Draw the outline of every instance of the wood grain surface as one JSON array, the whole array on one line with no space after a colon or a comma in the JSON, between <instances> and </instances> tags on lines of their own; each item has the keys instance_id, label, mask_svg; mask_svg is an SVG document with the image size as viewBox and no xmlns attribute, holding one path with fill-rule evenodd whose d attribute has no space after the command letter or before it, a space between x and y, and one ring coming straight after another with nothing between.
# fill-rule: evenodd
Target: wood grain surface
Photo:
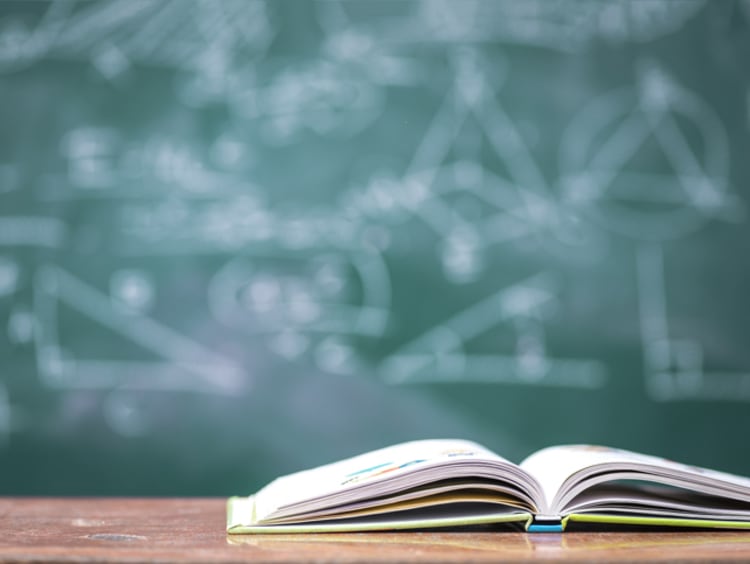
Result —
<instances>
[{"instance_id":1,"label":"wood grain surface","mask_svg":"<svg viewBox=\"0 0 750 564\"><path fill-rule=\"evenodd\" d=\"M750 560L750 532L570 532L563 534L529 534L520 532L478 531L226 536L225 531L225 499L127 499L113 498L91 499L0 498L0 562L29 562L50 561L73 562L290 562L308 561L331 562L403 561L414 562L518 561L534 560L601 561Z\"/></svg>"}]
</instances>

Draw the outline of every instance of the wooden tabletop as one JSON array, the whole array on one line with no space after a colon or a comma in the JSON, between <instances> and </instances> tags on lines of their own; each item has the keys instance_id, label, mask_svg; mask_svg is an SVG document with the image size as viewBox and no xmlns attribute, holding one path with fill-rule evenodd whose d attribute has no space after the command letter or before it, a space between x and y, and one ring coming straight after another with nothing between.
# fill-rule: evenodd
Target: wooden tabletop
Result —
<instances>
[{"instance_id":1,"label":"wooden tabletop","mask_svg":"<svg viewBox=\"0 0 750 564\"><path fill-rule=\"evenodd\" d=\"M750 560L750 532L570 532L562 534L507 532L409 532L387 533L229 536L225 534L225 499L86 499L0 498L0 561L129 562L269 562L330 561L335 562L398 561L428 562L522 560L614 561L653 560Z\"/></svg>"}]
</instances>

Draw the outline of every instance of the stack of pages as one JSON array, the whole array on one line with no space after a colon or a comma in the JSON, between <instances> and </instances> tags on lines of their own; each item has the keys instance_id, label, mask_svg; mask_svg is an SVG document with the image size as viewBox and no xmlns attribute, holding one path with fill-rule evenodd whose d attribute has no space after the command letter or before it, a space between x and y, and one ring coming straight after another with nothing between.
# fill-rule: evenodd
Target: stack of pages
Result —
<instances>
[{"instance_id":1,"label":"stack of pages","mask_svg":"<svg viewBox=\"0 0 750 564\"><path fill-rule=\"evenodd\" d=\"M533 454L517 465L473 442L461 440L425 440L400 444L276 479L253 496L229 498L227 532L232 533L332 532L413 529L504 523L519 525L530 531L563 531L570 522L607 524L750 529L750 479L726 473L681 464L660 458L601 446L573 445L549 447Z\"/></svg>"}]
</instances>

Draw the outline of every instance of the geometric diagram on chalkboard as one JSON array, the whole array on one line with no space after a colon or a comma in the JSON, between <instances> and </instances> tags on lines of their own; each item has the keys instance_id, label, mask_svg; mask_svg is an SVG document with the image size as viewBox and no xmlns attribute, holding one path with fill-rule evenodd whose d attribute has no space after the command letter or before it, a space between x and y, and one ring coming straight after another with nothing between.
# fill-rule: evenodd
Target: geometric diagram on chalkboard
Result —
<instances>
[{"instance_id":1,"label":"geometric diagram on chalkboard","mask_svg":"<svg viewBox=\"0 0 750 564\"><path fill-rule=\"evenodd\" d=\"M750 372L710 372L705 370L703 348L698 341L689 339L673 339L670 334L667 306L663 249L660 243L644 243L639 246L637 257L639 315L644 359L646 391L652 399L659 401L675 401L695 399L732 401L750 401Z\"/></svg>"},{"instance_id":2,"label":"geometric diagram on chalkboard","mask_svg":"<svg viewBox=\"0 0 750 564\"><path fill-rule=\"evenodd\" d=\"M540 273L502 289L450 317L401 347L382 362L379 370L384 381L394 384L469 382L592 389L603 387L606 380L606 368L599 361L587 359L564 359L551 357L546 352L543 325L548 309L556 304L556 285L548 273ZM514 354L477 354L468 352L469 342L501 326L511 326L516 331Z\"/></svg>"},{"instance_id":3,"label":"geometric diagram on chalkboard","mask_svg":"<svg viewBox=\"0 0 750 564\"><path fill-rule=\"evenodd\" d=\"M34 281L34 314L36 318L36 355L38 371L42 382L53 388L129 391L173 391L225 395L237 394L247 383L243 368L191 339L160 323L118 300L114 300L57 266L46 265L39 268ZM74 331L63 331L60 322L60 304L82 317L81 326L91 337L78 342L78 347L90 341L96 343L99 335L105 335L110 347L112 339L122 344L121 348L133 351L128 358L97 358L97 351L74 351L62 340L75 341ZM133 360L132 354L145 357L149 360Z\"/></svg>"},{"instance_id":4,"label":"geometric diagram on chalkboard","mask_svg":"<svg viewBox=\"0 0 750 564\"><path fill-rule=\"evenodd\" d=\"M247 183L224 171L211 166L188 139L174 137L161 131L141 140L128 139L116 127L94 127L84 123L66 131L60 142L60 151L66 162L66 174L47 174L38 197L43 200L76 200L131 199L139 197L165 197L173 193L181 198L204 198L208 195L236 195L238 185L247 190ZM245 156L245 147L232 136L224 135L213 144L213 160L231 167Z\"/></svg>"},{"instance_id":5,"label":"geometric diagram on chalkboard","mask_svg":"<svg viewBox=\"0 0 750 564\"><path fill-rule=\"evenodd\" d=\"M546 0L525 0L521 2L498 2L494 0L442 0L403 2L373 2L374 6L361 1L316 2L324 29L335 21L344 30L364 30L380 45L397 46L405 44L417 45L441 43L446 44L478 44L483 43L531 46L570 52L586 47L594 40L603 40L617 44L632 42L647 42L679 30L703 6L706 0L667 0L636 2L624 0L604 2L597 0L578 0L563 2L550 2Z\"/></svg>"},{"instance_id":6,"label":"geometric diagram on chalkboard","mask_svg":"<svg viewBox=\"0 0 750 564\"><path fill-rule=\"evenodd\" d=\"M741 218L741 203L728 189L729 163L729 147L725 130L714 110L694 94L680 85L655 63L641 63L637 87L620 89L587 103L566 131L560 144L561 191L564 203L602 228L639 240L661 241L680 237L697 229L710 219L736 220Z\"/></svg>"},{"instance_id":7,"label":"geometric diagram on chalkboard","mask_svg":"<svg viewBox=\"0 0 750 564\"><path fill-rule=\"evenodd\" d=\"M385 102L385 92L382 86L382 74L352 55L351 51L359 46L347 43L339 61L334 55L296 61L285 60L277 65L267 61L252 72L238 73L225 97L234 122L241 120L248 124L245 128L257 132L268 146L286 145L298 141L307 131L322 136L333 135L338 139L352 136L373 122L382 112Z\"/></svg>"},{"instance_id":8,"label":"geometric diagram on chalkboard","mask_svg":"<svg viewBox=\"0 0 750 564\"><path fill-rule=\"evenodd\" d=\"M491 65L484 63L476 50L461 47L451 54L455 78L440 107L428 126L403 176L395 200L441 238L443 268L448 280L463 283L477 280L483 268L482 256L490 246L552 231L559 227L559 210L550 195L546 179L535 161L519 129L498 101L493 85L506 70L501 59L492 60L493 81L487 77Z\"/></svg>"},{"instance_id":9,"label":"geometric diagram on chalkboard","mask_svg":"<svg viewBox=\"0 0 750 564\"><path fill-rule=\"evenodd\" d=\"M269 22L265 3L258 0L225 0L221 2L205 2L182 0L111 0L106 2L82 2L66 1L34 2L33 6L0 21L0 72L17 69L49 55L66 60L77 59L90 60L93 66L107 79L116 79L134 63L153 66L194 69L201 72L204 84L194 86L203 89L217 88L216 82L226 77L219 72L234 60L249 60L264 50L273 35Z\"/></svg>"},{"instance_id":10,"label":"geometric diagram on chalkboard","mask_svg":"<svg viewBox=\"0 0 750 564\"><path fill-rule=\"evenodd\" d=\"M310 351L321 370L336 373L352 373L358 363L350 339L382 337L386 330L390 312L391 289L389 275L381 255L373 250L342 253L326 252L317 254L286 251L275 251L233 258L215 274L208 287L208 303L214 318L228 327L259 337L268 348L279 356L291 361Z\"/></svg>"}]
</instances>

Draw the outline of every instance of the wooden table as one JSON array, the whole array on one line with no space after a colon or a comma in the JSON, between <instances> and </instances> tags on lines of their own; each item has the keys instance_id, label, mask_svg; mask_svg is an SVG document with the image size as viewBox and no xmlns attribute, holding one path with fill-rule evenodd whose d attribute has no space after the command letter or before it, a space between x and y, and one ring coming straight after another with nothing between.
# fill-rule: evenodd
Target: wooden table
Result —
<instances>
[{"instance_id":1,"label":"wooden table","mask_svg":"<svg viewBox=\"0 0 750 564\"><path fill-rule=\"evenodd\" d=\"M0 561L131 562L190 562L409 561L422 562L524 560L612 561L637 560L750 560L750 532L585 532L558 534L530 534L515 532L418 532L341 534L226 536L225 531L225 499L86 499L0 498Z\"/></svg>"}]
</instances>

